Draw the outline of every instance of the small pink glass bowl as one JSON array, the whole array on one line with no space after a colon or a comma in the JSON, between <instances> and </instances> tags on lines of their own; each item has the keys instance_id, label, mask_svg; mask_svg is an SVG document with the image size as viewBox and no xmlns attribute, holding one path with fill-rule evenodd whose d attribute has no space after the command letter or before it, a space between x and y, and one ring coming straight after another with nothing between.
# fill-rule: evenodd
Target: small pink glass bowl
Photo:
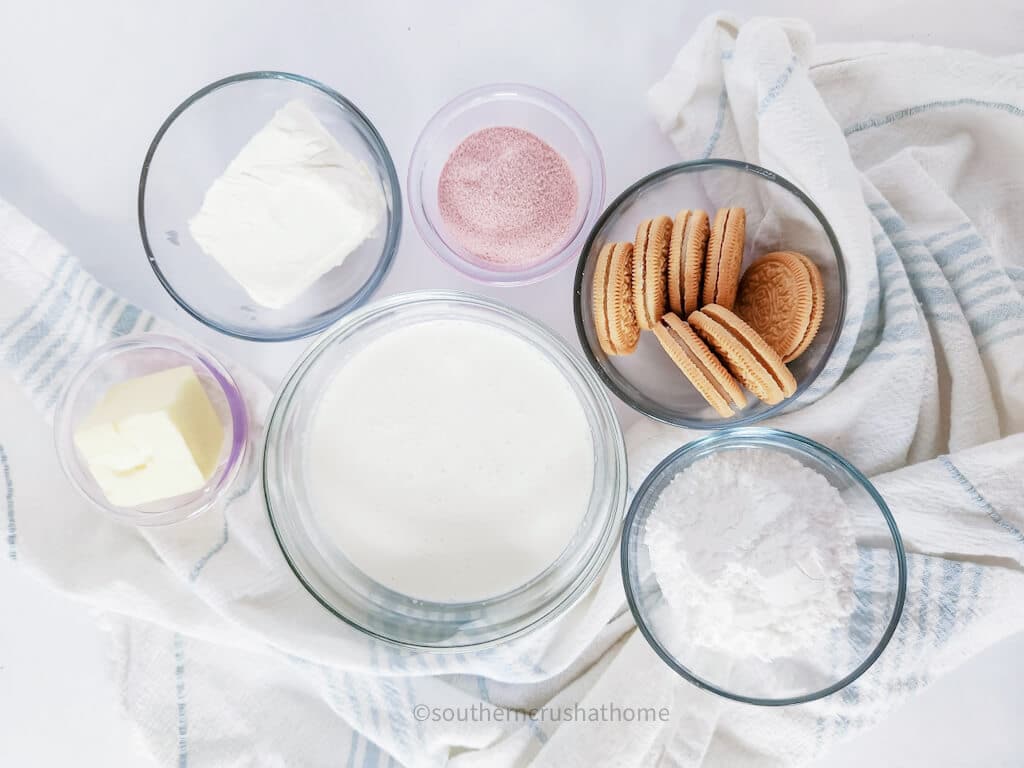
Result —
<instances>
[{"instance_id":1,"label":"small pink glass bowl","mask_svg":"<svg viewBox=\"0 0 1024 768\"><path fill-rule=\"evenodd\" d=\"M545 279L572 260L579 252L602 207L605 190L605 173L603 159L594 136L579 114L559 98L542 90L519 84L491 84L464 93L447 104L428 121L415 146L410 160L407 194L413 221L423 240L440 258L463 274L479 282L501 286L527 285ZM495 264L481 259L466 250L447 233L438 207L438 183L441 172L452 151L471 133L490 127L514 127L529 131L550 145L566 160L576 180L578 191L577 209L569 233L547 254L528 266Z\"/></svg>"},{"instance_id":2,"label":"small pink glass bowl","mask_svg":"<svg viewBox=\"0 0 1024 768\"><path fill-rule=\"evenodd\" d=\"M54 432L58 456L64 473L78 492L94 506L116 519L140 526L160 526L180 522L198 515L223 499L232 487L245 457L248 439L247 409L243 397L229 372L206 351L175 338L153 333L146 333L118 338L95 350L84 365L73 375L64 390L54 418ZM111 387L118 382L180 366L192 366L226 432L217 467L203 488L192 493L131 508L112 505L106 498L74 444L73 431Z\"/></svg>"}]
</instances>

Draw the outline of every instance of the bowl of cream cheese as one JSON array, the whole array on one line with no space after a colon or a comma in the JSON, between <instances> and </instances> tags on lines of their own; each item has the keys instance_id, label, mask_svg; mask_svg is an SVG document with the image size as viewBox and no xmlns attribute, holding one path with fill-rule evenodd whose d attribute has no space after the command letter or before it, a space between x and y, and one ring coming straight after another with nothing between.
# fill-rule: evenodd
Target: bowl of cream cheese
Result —
<instances>
[{"instance_id":1,"label":"bowl of cream cheese","mask_svg":"<svg viewBox=\"0 0 1024 768\"><path fill-rule=\"evenodd\" d=\"M365 115L341 94L314 80L283 72L262 71L235 75L207 85L181 103L160 126L144 159L138 194L138 216L142 243L155 275L174 300L193 317L219 332L254 341L286 341L317 333L366 301L385 277L397 250L401 227L401 194L392 159L379 133Z\"/></svg>"}]
</instances>

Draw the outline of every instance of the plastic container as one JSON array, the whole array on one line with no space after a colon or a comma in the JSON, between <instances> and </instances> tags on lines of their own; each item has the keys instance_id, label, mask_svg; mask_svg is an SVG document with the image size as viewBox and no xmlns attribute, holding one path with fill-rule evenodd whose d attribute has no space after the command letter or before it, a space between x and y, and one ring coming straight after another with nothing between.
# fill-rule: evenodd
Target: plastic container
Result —
<instances>
[{"instance_id":1,"label":"plastic container","mask_svg":"<svg viewBox=\"0 0 1024 768\"><path fill-rule=\"evenodd\" d=\"M466 92L445 105L425 126L415 146L410 162L407 190L412 218L422 238L434 253L455 269L476 281L493 285L510 286L530 284L549 277L576 256L603 204L605 188L605 174L602 156L593 134L580 116L559 98L542 90L519 84L492 84ZM578 204L570 233L546 255L528 266L499 265L479 258L468 251L447 232L438 207L438 183L441 172L452 151L469 135L479 130L500 126L514 127L532 132L560 153L570 167L577 182Z\"/></svg>"},{"instance_id":2,"label":"plastic container","mask_svg":"<svg viewBox=\"0 0 1024 768\"><path fill-rule=\"evenodd\" d=\"M243 397L228 371L209 353L173 337L148 333L119 338L95 350L84 365L73 374L58 403L54 421L56 447L62 469L77 491L95 507L119 520L143 526L156 526L176 523L194 517L223 499L235 480L247 452L248 431L247 410ZM74 445L73 432L112 385L125 380L185 365L193 368L220 419L225 435L218 465L204 487L196 492L131 508L114 506L106 498Z\"/></svg>"},{"instance_id":3,"label":"plastic container","mask_svg":"<svg viewBox=\"0 0 1024 768\"><path fill-rule=\"evenodd\" d=\"M668 166L637 181L610 204L594 226L580 256L575 281L574 308L577 331L585 356L606 385L624 402L643 414L668 424L699 429L712 429L750 424L789 408L799 407L799 399L824 369L841 332L845 318L847 295L845 263L836 235L822 213L800 189L776 173L745 162L713 159ZM799 383L795 395L772 407L748 395L748 406L727 419L718 415L675 366L652 333L643 332L637 350L630 355L608 357L601 348L596 335L593 314L593 280L597 256L606 242L634 241L637 226L645 219L663 214L674 218L680 209L704 209L712 219L718 207L741 206L746 209L746 238L743 269L758 257L774 250L796 250L808 256L821 270L825 291L824 319L810 347L788 366Z\"/></svg>"},{"instance_id":4,"label":"plastic container","mask_svg":"<svg viewBox=\"0 0 1024 768\"><path fill-rule=\"evenodd\" d=\"M143 246L154 273L172 298L189 314L218 332L253 341L286 341L317 333L367 301L387 275L399 243L402 216L400 187L390 155L380 135L365 115L341 94L314 80L284 72L250 72L229 77L205 86L174 109L153 138L143 164L138 193L138 217ZM245 144L268 123L278 109L294 99L305 104L345 150L363 162L380 183L387 210L375 236L366 241L340 265L322 276L296 300L278 309L261 306L212 258L203 251L189 233L188 222L200 209L206 192Z\"/></svg>"},{"instance_id":5,"label":"plastic container","mask_svg":"<svg viewBox=\"0 0 1024 768\"><path fill-rule=\"evenodd\" d=\"M625 504L626 466L622 436L607 395L592 372L554 333L511 308L466 294L443 292L421 292L396 296L374 304L349 317L308 350L290 374L273 407L268 426L264 457L264 488L269 515L285 557L306 589L337 617L370 636L404 647L441 651L484 647L521 635L551 621L579 599L604 566L614 546ZM589 506L573 539L556 562L531 581L509 593L477 602L437 603L414 599L384 587L351 564L320 528L310 492L308 438L323 389L354 353L395 328L451 318L492 326L526 340L552 361L577 396L590 426L594 451L594 480Z\"/></svg>"}]
</instances>

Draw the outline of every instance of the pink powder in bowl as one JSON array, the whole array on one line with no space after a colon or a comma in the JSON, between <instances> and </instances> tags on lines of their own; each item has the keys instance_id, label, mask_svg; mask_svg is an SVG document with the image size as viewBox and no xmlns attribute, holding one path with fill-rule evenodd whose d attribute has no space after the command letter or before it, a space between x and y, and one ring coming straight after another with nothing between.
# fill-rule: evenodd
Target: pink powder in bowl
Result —
<instances>
[{"instance_id":1,"label":"pink powder in bowl","mask_svg":"<svg viewBox=\"0 0 1024 768\"><path fill-rule=\"evenodd\" d=\"M449 235L464 249L481 260L508 267L530 267L551 255L553 250L571 235L578 205L578 190L575 178L566 160L548 144L529 131L511 127L493 127L477 131L462 141L451 154L441 172L438 184L438 202L440 215Z\"/></svg>"}]
</instances>

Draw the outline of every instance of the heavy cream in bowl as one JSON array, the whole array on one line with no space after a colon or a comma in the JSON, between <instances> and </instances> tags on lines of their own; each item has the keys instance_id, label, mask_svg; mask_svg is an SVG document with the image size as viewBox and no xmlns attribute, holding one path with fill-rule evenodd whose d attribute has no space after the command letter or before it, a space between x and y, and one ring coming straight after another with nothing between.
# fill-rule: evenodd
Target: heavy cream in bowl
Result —
<instances>
[{"instance_id":1,"label":"heavy cream in bowl","mask_svg":"<svg viewBox=\"0 0 1024 768\"><path fill-rule=\"evenodd\" d=\"M510 592L541 574L569 544L587 509L593 480L593 447L585 412L565 379L545 355L520 338L492 326L462 319L441 319L395 329L358 351L330 382L315 415L310 436L311 489L319 525L351 562L383 586L418 599L447 603L475 602Z\"/></svg>"},{"instance_id":2,"label":"heavy cream in bowl","mask_svg":"<svg viewBox=\"0 0 1024 768\"><path fill-rule=\"evenodd\" d=\"M621 436L608 400L593 374L552 333L511 309L463 294L423 293L391 298L353 317L311 350L290 378L274 410L268 434L265 473L268 508L283 550L301 581L330 611L370 634L405 645L437 649L484 645L521 633L559 614L582 594L607 560L624 507L625 467Z\"/></svg>"}]
</instances>

